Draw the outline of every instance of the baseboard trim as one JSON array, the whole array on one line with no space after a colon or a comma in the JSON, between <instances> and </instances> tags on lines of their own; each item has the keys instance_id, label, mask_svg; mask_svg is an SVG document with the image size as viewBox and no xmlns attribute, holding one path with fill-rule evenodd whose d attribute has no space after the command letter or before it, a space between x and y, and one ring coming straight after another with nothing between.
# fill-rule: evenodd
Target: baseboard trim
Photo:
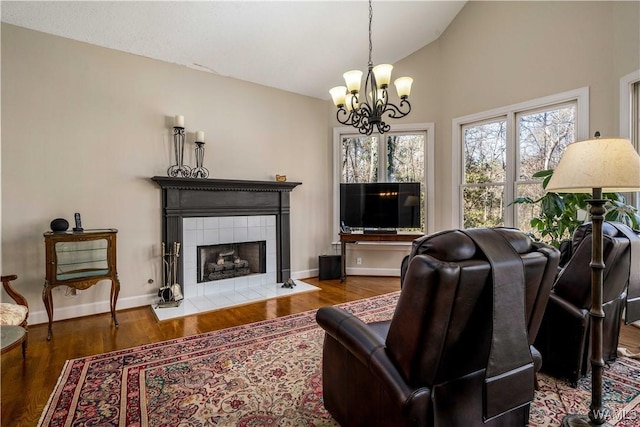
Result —
<instances>
[{"instance_id":1,"label":"baseboard trim","mask_svg":"<svg viewBox=\"0 0 640 427\"><path fill-rule=\"evenodd\" d=\"M347 276L351 275L358 276L375 276L400 277L400 268L374 268L352 267L347 267L346 272Z\"/></svg>"},{"instance_id":2,"label":"baseboard trim","mask_svg":"<svg viewBox=\"0 0 640 427\"><path fill-rule=\"evenodd\" d=\"M101 314L110 312L110 304L108 300L91 303L54 308L54 321L57 321L93 315ZM124 298L119 298L117 302L117 311L151 305L158 302L158 295L154 294L143 295ZM360 276L400 276L400 270L397 268L355 268L349 267L347 270L347 275ZM30 311L28 321L30 325L42 324L48 322L48 317L45 309L37 311ZM301 279L318 276L319 270L316 268L312 269L292 272L290 276L294 279Z\"/></svg>"},{"instance_id":3,"label":"baseboard trim","mask_svg":"<svg viewBox=\"0 0 640 427\"><path fill-rule=\"evenodd\" d=\"M110 312L110 302L107 300L91 303L60 307L54 307L54 321L76 318ZM118 299L116 311L150 305L157 302L158 298L156 294L138 296ZM38 311L30 311L28 321L29 325L48 323L48 317L45 309Z\"/></svg>"}]
</instances>

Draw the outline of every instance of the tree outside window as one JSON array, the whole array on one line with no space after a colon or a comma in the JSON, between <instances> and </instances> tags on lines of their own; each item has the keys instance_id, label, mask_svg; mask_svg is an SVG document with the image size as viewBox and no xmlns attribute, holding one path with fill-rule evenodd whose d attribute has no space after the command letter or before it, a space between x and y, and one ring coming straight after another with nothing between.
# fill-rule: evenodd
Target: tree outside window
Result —
<instances>
[{"instance_id":1,"label":"tree outside window","mask_svg":"<svg viewBox=\"0 0 640 427\"><path fill-rule=\"evenodd\" d=\"M462 183L463 215L463 224L464 228L503 226L517 227L524 231L530 231L530 219L538 214L534 205L510 205L515 198L527 196L536 199L540 197L543 190L540 181L532 176L538 171L555 168L567 145L576 140L576 114L577 102L569 102L525 111L517 111L479 122L470 123L462 125L462 136L464 167L464 175Z\"/></svg>"}]
</instances>

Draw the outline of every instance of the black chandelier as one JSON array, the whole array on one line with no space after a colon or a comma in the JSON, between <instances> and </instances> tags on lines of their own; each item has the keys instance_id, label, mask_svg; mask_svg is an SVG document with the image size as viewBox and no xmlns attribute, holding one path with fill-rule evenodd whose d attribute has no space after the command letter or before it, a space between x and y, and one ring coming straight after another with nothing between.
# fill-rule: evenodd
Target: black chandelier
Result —
<instances>
[{"instance_id":1,"label":"black chandelier","mask_svg":"<svg viewBox=\"0 0 640 427\"><path fill-rule=\"evenodd\" d=\"M392 64L381 64L374 67L372 61L372 37L371 32L373 11L371 0L369 0L369 51L368 70L365 82L364 96L360 96L361 80L363 72L359 70L350 70L343 75L347 86L336 86L329 91L335 104L338 108L337 119L341 124L353 126L362 134L371 135L376 126L380 134L390 131L390 126L382 119L385 114L389 118L397 119L407 116L411 110L411 106L408 100L413 80L411 77L400 77L394 81L398 95L401 101L398 106L389 102L388 93L388 86L391 78Z\"/></svg>"}]
</instances>

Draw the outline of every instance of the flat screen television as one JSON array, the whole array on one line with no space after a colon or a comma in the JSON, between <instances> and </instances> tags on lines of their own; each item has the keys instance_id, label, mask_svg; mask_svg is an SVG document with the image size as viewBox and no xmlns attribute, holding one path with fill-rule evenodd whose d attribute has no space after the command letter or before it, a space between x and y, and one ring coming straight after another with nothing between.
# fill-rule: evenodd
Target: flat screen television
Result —
<instances>
[{"instance_id":1,"label":"flat screen television","mask_svg":"<svg viewBox=\"0 0 640 427\"><path fill-rule=\"evenodd\" d=\"M340 216L341 224L353 228L376 229L421 228L420 217L420 183L414 182L398 182L390 183L340 183Z\"/></svg>"}]
</instances>

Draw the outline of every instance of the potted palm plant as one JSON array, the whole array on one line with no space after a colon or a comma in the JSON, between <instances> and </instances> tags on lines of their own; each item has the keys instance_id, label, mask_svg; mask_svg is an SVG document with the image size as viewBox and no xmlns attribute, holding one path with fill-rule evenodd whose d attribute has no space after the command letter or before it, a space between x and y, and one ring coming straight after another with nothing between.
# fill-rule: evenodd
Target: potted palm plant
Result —
<instances>
[{"instance_id":1,"label":"potted palm plant","mask_svg":"<svg viewBox=\"0 0 640 427\"><path fill-rule=\"evenodd\" d=\"M563 240L570 239L575 229L584 222L584 212L588 211L588 200L592 197L588 194L574 193L563 193L545 192L541 197L535 200L529 197L521 197L514 200L512 204L533 204L541 206L539 215L531 219L530 224L533 230L532 237L537 241L543 241L558 248ZM620 193L606 193L602 196L607 199L605 221L614 221L623 223L634 229L640 228L640 215L636 208L626 203L625 197ZM542 179L542 186L545 190L553 173L552 169L536 172L533 177Z\"/></svg>"}]
</instances>

